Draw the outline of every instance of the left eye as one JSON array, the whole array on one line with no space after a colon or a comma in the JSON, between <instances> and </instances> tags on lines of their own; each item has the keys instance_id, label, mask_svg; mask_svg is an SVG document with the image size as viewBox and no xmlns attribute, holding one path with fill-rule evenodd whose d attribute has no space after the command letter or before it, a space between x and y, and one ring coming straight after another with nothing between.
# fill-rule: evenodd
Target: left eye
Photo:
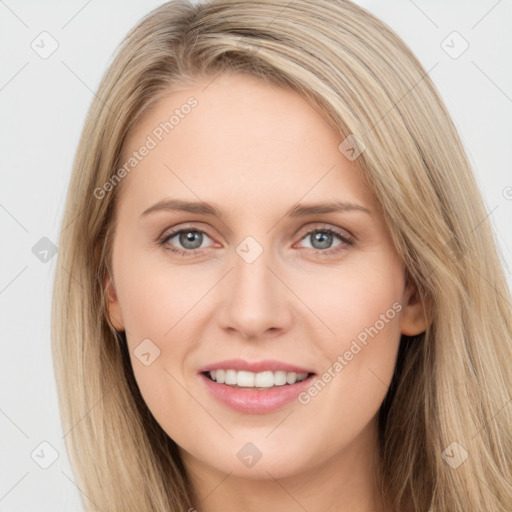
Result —
<instances>
[{"instance_id":1,"label":"left eye","mask_svg":"<svg viewBox=\"0 0 512 512\"><path fill-rule=\"evenodd\" d=\"M306 240L309 238L311 242L309 247L313 249L320 250L330 249L344 243L346 244L350 244L350 240L342 235L330 229L317 229L308 232L301 240ZM333 246L333 242L336 237L340 241Z\"/></svg>"}]
</instances>

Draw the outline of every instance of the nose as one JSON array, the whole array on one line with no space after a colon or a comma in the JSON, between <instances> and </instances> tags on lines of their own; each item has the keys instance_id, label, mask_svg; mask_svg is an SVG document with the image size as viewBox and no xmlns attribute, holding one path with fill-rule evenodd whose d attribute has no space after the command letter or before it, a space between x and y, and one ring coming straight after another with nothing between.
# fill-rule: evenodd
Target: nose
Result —
<instances>
[{"instance_id":1,"label":"nose","mask_svg":"<svg viewBox=\"0 0 512 512\"><path fill-rule=\"evenodd\" d=\"M221 328L244 338L251 340L275 335L289 329L292 323L293 315L290 301L292 294L278 277L279 271L273 263L268 251L264 250L262 254L250 264L235 252L233 259L234 268L223 281L222 297L227 297L217 311L218 319Z\"/></svg>"}]
</instances>

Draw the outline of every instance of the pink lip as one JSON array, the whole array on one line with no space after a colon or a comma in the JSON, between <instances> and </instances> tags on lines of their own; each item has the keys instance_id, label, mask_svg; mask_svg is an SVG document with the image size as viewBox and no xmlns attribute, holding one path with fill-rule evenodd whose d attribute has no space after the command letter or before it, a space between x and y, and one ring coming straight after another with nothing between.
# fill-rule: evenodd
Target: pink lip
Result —
<instances>
[{"instance_id":1,"label":"pink lip","mask_svg":"<svg viewBox=\"0 0 512 512\"><path fill-rule=\"evenodd\" d=\"M241 359L231 359L210 364L203 367L198 370L199 373L202 373L218 369L233 369L239 371L248 371L256 373L266 371L281 371L301 373L313 373L313 371L308 369L303 368L276 360L265 360L252 362Z\"/></svg>"},{"instance_id":2,"label":"pink lip","mask_svg":"<svg viewBox=\"0 0 512 512\"><path fill-rule=\"evenodd\" d=\"M235 388L228 385L218 383L208 378L204 373L198 375L215 398L222 403L233 409L243 413L254 414L263 414L272 412L297 399L298 395L309 387L316 375L310 375L304 380L291 385L276 386L266 390L262 390L247 388ZM227 367L234 369L232 365Z\"/></svg>"}]
</instances>

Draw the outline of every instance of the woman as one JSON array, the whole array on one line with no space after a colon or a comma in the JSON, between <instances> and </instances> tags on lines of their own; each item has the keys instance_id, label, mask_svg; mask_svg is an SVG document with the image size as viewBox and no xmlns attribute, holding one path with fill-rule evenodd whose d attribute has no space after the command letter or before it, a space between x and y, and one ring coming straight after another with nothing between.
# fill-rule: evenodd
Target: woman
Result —
<instances>
[{"instance_id":1,"label":"woman","mask_svg":"<svg viewBox=\"0 0 512 512\"><path fill-rule=\"evenodd\" d=\"M511 370L512 340L510 298L483 203L456 130L427 73L398 36L368 12L347 1L213 1L195 6L183 0L168 2L148 15L128 34L100 86L83 130L68 195L54 294L54 354L66 440L87 510L230 510L497 511L512 510Z\"/></svg>"}]
</instances>

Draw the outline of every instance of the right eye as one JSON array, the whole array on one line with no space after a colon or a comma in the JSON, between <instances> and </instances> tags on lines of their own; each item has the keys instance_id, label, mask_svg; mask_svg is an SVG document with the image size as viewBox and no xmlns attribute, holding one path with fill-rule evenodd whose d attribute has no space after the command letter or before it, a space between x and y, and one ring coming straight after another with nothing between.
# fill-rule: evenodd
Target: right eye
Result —
<instances>
[{"instance_id":1,"label":"right eye","mask_svg":"<svg viewBox=\"0 0 512 512\"><path fill-rule=\"evenodd\" d=\"M163 236L159 241L160 244L170 251L174 253L186 256L193 255L199 250L203 248L202 245L206 238L211 240L211 238L202 230L190 227L188 228L181 228L165 234ZM175 247L179 244L182 247ZM175 240L172 244L173 238Z\"/></svg>"}]
</instances>

